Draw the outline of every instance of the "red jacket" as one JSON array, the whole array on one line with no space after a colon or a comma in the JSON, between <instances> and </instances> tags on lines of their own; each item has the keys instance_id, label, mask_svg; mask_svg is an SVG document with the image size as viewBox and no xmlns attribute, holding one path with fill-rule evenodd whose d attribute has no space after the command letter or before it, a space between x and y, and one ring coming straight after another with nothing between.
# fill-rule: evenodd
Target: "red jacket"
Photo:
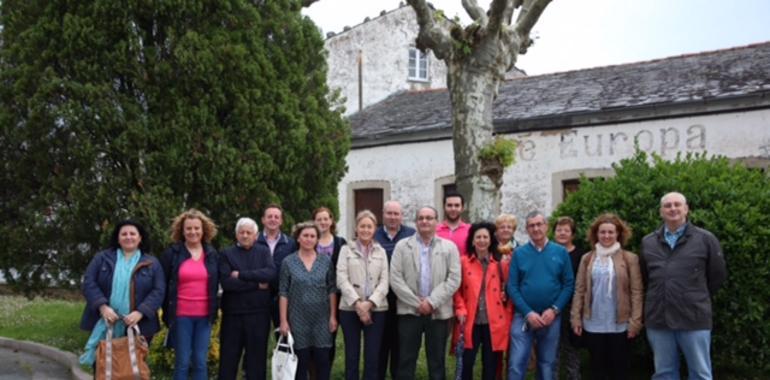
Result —
<instances>
[{"instance_id":1,"label":"red jacket","mask_svg":"<svg viewBox=\"0 0 770 380\"><path fill-rule=\"evenodd\" d=\"M499 263L490 256L490 261L487 267L485 283L485 294L487 314L492 341L492 351L504 351L508 350L511 323L513 315L513 304L509 299L502 303L505 292L505 283L508 277L509 266L508 262ZM481 262L474 256L463 255L461 259L462 279L460 287L453 298L456 317L465 316L464 345L466 349L472 347L472 330L475 322L481 288L483 269ZM456 344L459 333L459 323L457 323L453 336L453 348ZM501 272L503 277L501 282L500 276Z\"/></svg>"}]
</instances>

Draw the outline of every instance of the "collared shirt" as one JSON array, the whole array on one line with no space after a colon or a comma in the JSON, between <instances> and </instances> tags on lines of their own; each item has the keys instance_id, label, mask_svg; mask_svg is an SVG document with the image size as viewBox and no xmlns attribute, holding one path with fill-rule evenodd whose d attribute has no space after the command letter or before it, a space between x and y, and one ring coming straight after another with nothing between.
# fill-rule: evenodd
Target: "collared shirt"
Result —
<instances>
[{"instance_id":1,"label":"collared shirt","mask_svg":"<svg viewBox=\"0 0 770 380\"><path fill-rule=\"evenodd\" d=\"M280 240L281 236L280 232L278 233L276 238L275 239L271 239L267 233L267 231L263 232L264 237L270 250L271 255L273 255L278 242Z\"/></svg>"},{"instance_id":2,"label":"collared shirt","mask_svg":"<svg viewBox=\"0 0 770 380\"><path fill-rule=\"evenodd\" d=\"M401 225L399 225L398 228L395 233L391 234L387 229L387 228L383 226L383 228L385 232L387 237L391 240L395 239L395 238L401 230Z\"/></svg>"},{"instance_id":3,"label":"collared shirt","mask_svg":"<svg viewBox=\"0 0 770 380\"><path fill-rule=\"evenodd\" d=\"M421 238L417 238L420 250L420 281L419 283L421 296L426 297L430 296L432 284L431 265L430 256L434 241L434 237L426 246Z\"/></svg>"},{"instance_id":4,"label":"collared shirt","mask_svg":"<svg viewBox=\"0 0 770 380\"><path fill-rule=\"evenodd\" d=\"M538 247L534 242L530 240L529 244L538 252L543 252L543 251L548 244L549 240L546 238L544 243L543 246L544 247Z\"/></svg>"},{"instance_id":5,"label":"collared shirt","mask_svg":"<svg viewBox=\"0 0 770 380\"><path fill-rule=\"evenodd\" d=\"M664 225L664 237L667 243L672 250L674 249L677 243L680 238L684 233L688 223L686 223L679 227L676 231L672 232L668 229L668 227Z\"/></svg>"},{"instance_id":6,"label":"collared shirt","mask_svg":"<svg viewBox=\"0 0 770 380\"><path fill-rule=\"evenodd\" d=\"M437 226L436 232L436 236L449 240L455 243L461 256L466 256L466 244L471 225L461 221L457 227L453 229L448 225L446 219Z\"/></svg>"}]
</instances>

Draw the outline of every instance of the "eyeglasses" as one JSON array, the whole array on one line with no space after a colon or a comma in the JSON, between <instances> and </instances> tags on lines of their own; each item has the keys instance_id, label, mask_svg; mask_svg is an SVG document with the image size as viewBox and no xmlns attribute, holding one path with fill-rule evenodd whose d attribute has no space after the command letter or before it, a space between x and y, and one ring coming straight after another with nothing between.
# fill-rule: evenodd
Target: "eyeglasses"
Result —
<instances>
[{"instance_id":1,"label":"eyeglasses","mask_svg":"<svg viewBox=\"0 0 770 380\"><path fill-rule=\"evenodd\" d=\"M540 228L545 226L547 224L540 222L537 223L527 224L527 226L526 226L528 229L533 228Z\"/></svg>"},{"instance_id":2,"label":"eyeglasses","mask_svg":"<svg viewBox=\"0 0 770 380\"><path fill-rule=\"evenodd\" d=\"M419 221L432 221L436 219L435 217L431 216L420 216L416 219Z\"/></svg>"}]
</instances>

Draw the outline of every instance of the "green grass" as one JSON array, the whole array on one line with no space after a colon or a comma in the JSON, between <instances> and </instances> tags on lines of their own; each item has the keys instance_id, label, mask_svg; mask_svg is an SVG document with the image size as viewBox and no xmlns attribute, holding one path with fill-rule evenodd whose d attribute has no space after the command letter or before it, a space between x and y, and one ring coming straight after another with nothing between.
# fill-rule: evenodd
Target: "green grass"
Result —
<instances>
[{"instance_id":1,"label":"green grass","mask_svg":"<svg viewBox=\"0 0 770 380\"><path fill-rule=\"evenodd\" d=\"M79 324L85 302L43 298L28 299L20 296L0 295L0 336L37 342L77 354L81 354L89 333L79 330ZM331 378L335 379L344 378L344 346L341 330L337 335L336 352ZM637 356L632 364L631 379L646 379L652 374L651 359L640 361ZM730 371L715 369L719 378L728 379L764 379L765 375L753 373L729 373ZM416 379L427 379L427 362L423 348L417 364ZM456 361L453 355L446 358L447 378L454 378ZM170 379L170 372L153 369L153 379ZM583 378L590 378L587 368L587 354L583 351ZM480 355L475 366L475 378L480 378L481 372ZM271 355L274 344L271 336L268 355ZM216 378L216 368L210 368L211 378ZM363 362L359 367L363 369ZM268 372L270 364L268 359ZM528 378L534 378L531 374Z\"/></svg>"},{"instance_id":2,"label":"green grass","mask_svg":"<svg viewBox=\"0 0 770 380\"><path fill-rule=\"evenodd\" d=\"M88 333L79 329L79 324L85 302L78 302L40 298L29 300L25 297L1 295L0 300L0 336L21 340L33 341L78 354L82 353L84 345L88 338Z\"/></svg>"}]
</instances>

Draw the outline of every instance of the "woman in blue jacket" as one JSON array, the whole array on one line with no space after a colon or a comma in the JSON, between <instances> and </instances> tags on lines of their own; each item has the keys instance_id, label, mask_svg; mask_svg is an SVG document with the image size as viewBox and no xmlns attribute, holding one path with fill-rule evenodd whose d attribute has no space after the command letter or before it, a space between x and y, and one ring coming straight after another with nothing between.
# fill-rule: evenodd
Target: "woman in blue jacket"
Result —
<instances>
[{"instance_id":1,"label":"woman in blue jacket","mask_svg":"<svg viewBox=\"0 0 770 380\"><path fill-rule=\"evenodd\" d=\"M109 248L100 252L91 260L84 276L82 288L86 303L81 322L81 328L92 332L80 360L82 364L93 365L95 361L95 352L99 341L105 338L108 325L113 325L115 337L124 336L128 327L138 325L142 334L149 340L160 328L157 313L163 300L165 289L165 283L163 271L157 259L149 254L149 237L142 226L135 222L126 220L117 224L112 233Z\"/></svg>"}]
</instances>

